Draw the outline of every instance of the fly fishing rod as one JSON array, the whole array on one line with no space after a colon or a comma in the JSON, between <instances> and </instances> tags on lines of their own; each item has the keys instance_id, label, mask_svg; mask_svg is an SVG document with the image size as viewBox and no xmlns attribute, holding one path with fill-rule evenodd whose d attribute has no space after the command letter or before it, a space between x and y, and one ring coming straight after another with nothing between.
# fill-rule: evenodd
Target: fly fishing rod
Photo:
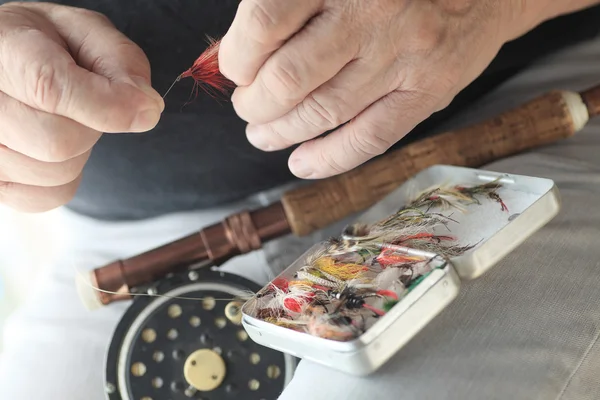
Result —
<instances>
[{"instance_id":1,"label":"fly fishing rod","mask_svg":"<svg viewBox=\"0 0 600 400\"><path fill-rule=\"evenodd\" d=\"M89 289L94 291L84 296L101 306L131 298L130 292L132 288L145 285L172 273L195 266L219 265L232 257L260 249L265 242L290 234L304 236L319 230L373 205L415 174L432 165L443 164L476 168L496 160L571 137L585 126L589 120L600 114L600 85L581 92L565 91L552 91L488 120L463 128L450 131L416 141L381 156L349 172L284 192L282 199L266 207L237 213L220 222L178 240L127 259L119 260L92 270L89 276Z\"/></svg>"}]
</instances>

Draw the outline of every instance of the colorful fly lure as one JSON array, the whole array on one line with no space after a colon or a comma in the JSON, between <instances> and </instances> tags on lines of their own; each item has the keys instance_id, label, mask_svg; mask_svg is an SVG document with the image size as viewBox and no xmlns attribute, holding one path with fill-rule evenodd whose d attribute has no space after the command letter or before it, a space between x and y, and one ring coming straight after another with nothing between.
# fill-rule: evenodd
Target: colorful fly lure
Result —
<instances>
[{"instance_id":1,"label":"colorful fly lure","mask_svg":"<svg viewBox=\"0 0 600 400\"><path fill-rule=\"evenodd\" d=\"M497 179L491 182L470 187L459 185L451 187L436 187L432 189L424 191L420 196L408 205L405 209L426 208L426 212L433 207L450 208L455 208L465 213L466 207L472 204L481 204L478 196L485 196L499 203L502 211L509 211L497 192L502 186L499 181L501 179Z\"/></svg>"},{"instance_id":2,"label":"colorful fly lure","mask_svg":"<svg viewBox=\"0 0 600 400\"><path fill-rule=\"evenodd\" d=\"M357 224L347 227L339 237L333 238L303 260L304 265L296 269L293 276L278 278L257 295L254 315L273 324L330 340L345 341L356 339L436 270L446 267L449 258L458 256L473 248L476 244L463 245L450 232L450 224L459 222L438 211L450 208L466 212L471 205L482 204L481 200L485 198L500 204L502 213L508 210L498 193L501 186L498 181L476 186L457 186L428 189L394 214L373 224ZM439 229L446 230L448 234L440 234Z\"/></svg>"},{"instance_id":3,"label":"colorful fly lure","mask_svg":"<svg viewBox=\"0 0 600 400\"><path fill-rule=\"evenodd\" d=\"M220 71L218 59L220 45L221 41L208 36L208 46L193 63L192 66L180 74L163 96L164 98L169 93L176 83L185 78L192 78L194 82L193 89L193 93L196 97L200 89L215 99L227 96L232 89L236 87L235 83L225 77Z\"/></svg>"}]
</instances>

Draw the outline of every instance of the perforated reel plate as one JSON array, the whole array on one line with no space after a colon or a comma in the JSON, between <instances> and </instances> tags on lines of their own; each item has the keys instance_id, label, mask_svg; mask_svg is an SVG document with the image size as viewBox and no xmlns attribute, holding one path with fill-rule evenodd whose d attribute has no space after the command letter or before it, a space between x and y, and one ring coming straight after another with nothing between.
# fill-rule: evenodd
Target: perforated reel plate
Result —
<instances>
[{"instance_id":1,"label":"perforated reel plate","mask_svg":"<svg viewBox=\"0 0 600 400\"><path fill-rule=\"evenodd\" d=\"M241 316L240 303L223 299L232 299L247 291L256 292L261 287L237 275L208 270L200 270L168 277L148 289L149 293L170 296L164 297L136 296L115 330L107 357L105 387L108 400L226 400L233 399L256 400L276 400L290 379L296 364L295 358L257 344L250 339L240 323ZM172 299L175 296L200 298L204 300Z\"/></svg>"}]
</instances>

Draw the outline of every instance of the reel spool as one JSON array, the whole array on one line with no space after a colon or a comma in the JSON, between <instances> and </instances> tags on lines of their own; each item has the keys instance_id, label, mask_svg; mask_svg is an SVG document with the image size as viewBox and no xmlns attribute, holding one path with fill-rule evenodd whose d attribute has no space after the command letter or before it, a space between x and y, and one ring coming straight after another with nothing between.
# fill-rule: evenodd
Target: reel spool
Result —
<instances>
[{"instance_id":1,"label":"reel spool","mask_svg":"<svg viewBox=\"0 0 600 400\"><path fill-rule=\"evenodd\" d=\"M194 270L183 274L171 275L146 289L149 294L170 297L136 296L114 331L106 362L105 390L108 400L226 400L233 399L256 400L275 400L290 381L296 365L296 358L257 344L251 340L241 325L241 300L220 300L231 299L260 290L260 286L238 275L208 270ZM173 296L200 298L200 300L174 299Z\"/></svg>"}]
</instances>

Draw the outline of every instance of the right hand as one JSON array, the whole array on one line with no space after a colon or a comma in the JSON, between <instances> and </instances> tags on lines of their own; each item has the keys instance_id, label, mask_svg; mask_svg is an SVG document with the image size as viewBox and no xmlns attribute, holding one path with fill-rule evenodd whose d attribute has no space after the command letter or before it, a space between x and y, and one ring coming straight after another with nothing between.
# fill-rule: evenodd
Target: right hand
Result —
<instances>
[{"instance_id":1,"label":"right hand","mask_svg":"<svg viewBox=\"0 0 600 400\"><path fill-rule=\"evenodd\" d=\"M93 147L103 133L140 132L151 130L158 122L165 105L161 96L150 87L150 64L141 49L117 30L106 17L92 11L45 3L8 3L0 7L0 203L17 210L27 212L44 212L63 205L72 199L80 182L82 170Z\"/></svg>"}]
</instances>

